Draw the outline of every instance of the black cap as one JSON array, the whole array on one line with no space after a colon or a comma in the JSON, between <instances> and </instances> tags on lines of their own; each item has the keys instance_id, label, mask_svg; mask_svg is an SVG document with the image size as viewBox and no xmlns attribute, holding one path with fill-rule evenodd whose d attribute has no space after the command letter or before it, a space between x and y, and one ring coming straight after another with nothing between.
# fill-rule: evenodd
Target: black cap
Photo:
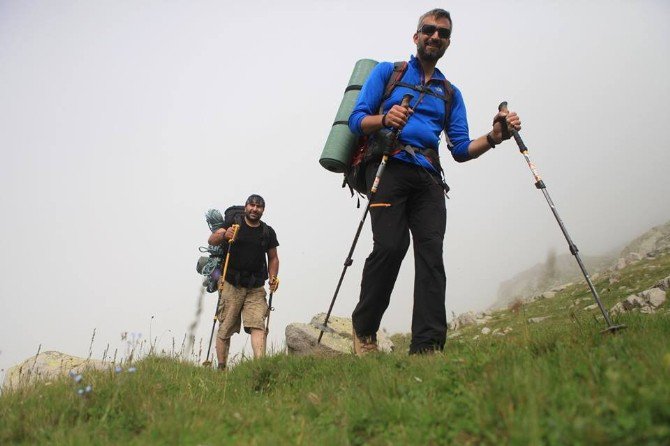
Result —
<instances>
[{"instance_id":1,"label":"black cap","mask_svg":"<svg viewBox=\"0 0 670 446\"><path fill-rule=\"evenodd\" d=\"M260 195L256 194L251 194L247 199L245 205L253 203L259 205L263 207L265 207L265 202L263 198Z\"/></svg>"}]
</instances>

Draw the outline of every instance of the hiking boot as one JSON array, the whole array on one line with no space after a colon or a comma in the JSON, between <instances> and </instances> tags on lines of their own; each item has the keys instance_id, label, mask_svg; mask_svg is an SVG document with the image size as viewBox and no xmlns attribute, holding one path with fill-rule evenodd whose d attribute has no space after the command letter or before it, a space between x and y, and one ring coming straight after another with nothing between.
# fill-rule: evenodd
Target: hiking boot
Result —
<instances>
[{"instance_id":1,"label":"hiking boot","mask_svg":"<svg viewBox=\"0 0 670 446\"><path fill-rule=\"evenodd\" d=\"M353 331L353 339L354 353L360 357L370 353L378 351L378 347L376 339L371 336L365 336L359 338L354 329Z\"/></svg>"}]
</instances>

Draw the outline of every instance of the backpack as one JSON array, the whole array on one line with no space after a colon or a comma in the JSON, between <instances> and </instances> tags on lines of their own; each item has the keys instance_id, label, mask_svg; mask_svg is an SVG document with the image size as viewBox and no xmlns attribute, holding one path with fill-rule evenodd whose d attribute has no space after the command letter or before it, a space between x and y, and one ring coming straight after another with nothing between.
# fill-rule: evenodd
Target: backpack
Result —
<instances>
[{"instance_id":1,"label":"backpack","mask_svg":"<svg viewBox=\"0 0 670 446\"><path fill-rule=\"evenodd\" d=\"M382 154L389 145L395 143L395 139L389 129L382 129L372 135L364 135L359 138L357 148L354 152L349 168L345 172L342 187L348 186L353 197L354 191L364 196L368 192L365 175L366 168L368 163L377 159L381 159ZM443 80L445 96L439 95L423 85L410 85L401 81L407 69L408 61L394 62L393 71L387 81L378 114L382 114L384 103L390 96L395 87L402 86L424 94L432 95L443 100L445 104L445 120L442 128L446 128L451 112L453 93L453 87L447 79Z\"/></svg>"},{"instance_id":2,"label":"backpack","mask_svg":"<svg viewBox=\"0 0 670 446\"><path fill-rule=\"evenodd\" d=\"M218 290L218 283L222 273L223 260L228 253L229 243L223 243L218 246L199 247L201 253L209 253L209 256L201 256L198 260L196 266L196 271L200 274L204 276L203 285L210 294ZM241 225L244 217L244 211L245 207L241 205L237 205L229 207L225 210L223 215L217 209L209 209L205 215L205 218L212 233L221 228L227 228L234 224ZM268 225L265 222L261 221L262 232L261 239L262 248L266 251L270 241L270 234ZM266 260L263 269L263 276L267 276L267 262Z\"/></svg>"}]
</instances>

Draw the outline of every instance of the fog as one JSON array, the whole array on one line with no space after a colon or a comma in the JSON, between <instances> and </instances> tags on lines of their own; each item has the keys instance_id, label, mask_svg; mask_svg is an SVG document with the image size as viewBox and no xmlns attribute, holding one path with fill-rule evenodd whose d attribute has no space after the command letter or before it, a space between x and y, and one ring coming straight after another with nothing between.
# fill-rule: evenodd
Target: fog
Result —
<instances>
[{"instance_id":1,"label":"fog","mask_svg":"<svg viewBox=\"0 0 670 446\"><path fill-rule=\"evenodd\" d=\"M42 349L87 357L93 331L92 356L99 360L105 349L127 351L122 332L169 350L174 340L178 348L195 315L201 279L194 270L199 246L205 245L209 231L203 216L207 209L242 203L251 192L263 195L267 204L264 220L278 232L281 286L274 297L270 342L280 350L286 325L326 311L363 210L341 186L341 176L324 170L317 162L354 64L360 58L393 61L407 59L415 50L411 39L419 16L436 5L451 10L453 21L452 43L438 67L464 94L472 139L486 133L502 99L522 117L522 136L572 237L584 256L612 251L653 226L669 221L670 163L666 110L670 97L670 3L663 1L503 2L346 1L224 2L85 2L7 1L0 3L0 232L0 369L5 369ZM449 314L484 309L494 302L499 283L544 260L549 251L568 252L566 242L513 141L508 141L476 160L458 165L441 146L450 193L445 251L448 283L446 301ZM411 249L403 266L382 325L390 332L409 332L414 270ZM333 311L348 317L357 301L362 265L372 246L367 222ZM206 294L195 336L208 342L216 296ZM233 336L233 352L251 351L247 334Z\"/></svg>"}]
</instances>

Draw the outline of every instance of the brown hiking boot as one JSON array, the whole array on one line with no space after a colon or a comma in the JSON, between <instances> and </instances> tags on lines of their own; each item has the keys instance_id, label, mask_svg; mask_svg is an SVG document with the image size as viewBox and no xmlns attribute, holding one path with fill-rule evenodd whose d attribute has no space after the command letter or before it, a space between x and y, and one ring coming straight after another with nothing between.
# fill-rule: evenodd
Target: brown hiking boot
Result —
<instances>
[{"instance_id":1,"label":"brown hiking boot","mask_svg":"<svg viewBox=\"0 0 670 446\"><path fill-rule=\"evenodd\" d=\"M354 352L359 357L363 356L369 353L376 352L378 351L378 347L377 342L372 336L362 337L359 338L354 329L352 332L353 336L353 340Z\"/></svg>"}]
</instances>

